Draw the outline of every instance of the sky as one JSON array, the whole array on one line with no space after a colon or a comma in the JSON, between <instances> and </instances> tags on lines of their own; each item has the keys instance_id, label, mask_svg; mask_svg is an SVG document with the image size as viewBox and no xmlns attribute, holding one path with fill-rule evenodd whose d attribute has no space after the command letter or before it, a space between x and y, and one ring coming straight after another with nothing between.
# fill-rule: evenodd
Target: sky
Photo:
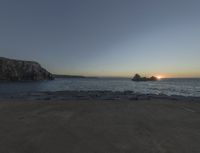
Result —
<instances>
[{"instance_id":1,"label":"sky","mask_svg":"<svg viewBox=\"0 0 200 153\"><path fill-rule=\"evenodd\" d=\"M147 76L153 75L167 77L200 77L200 0L0 0L0 56L10 58L36 61L52 73L94 76L119 76L130 77L137 73Z\"/></svg>"}]
</instances>

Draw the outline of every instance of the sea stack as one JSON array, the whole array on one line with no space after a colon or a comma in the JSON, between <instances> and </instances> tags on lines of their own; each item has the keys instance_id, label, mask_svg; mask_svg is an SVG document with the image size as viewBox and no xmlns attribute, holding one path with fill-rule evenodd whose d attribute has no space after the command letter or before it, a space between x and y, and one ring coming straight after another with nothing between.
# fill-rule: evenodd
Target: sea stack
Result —
<instances>
[{"instance_id":1,"label":"sea stack","mask_svg":"<svg viewBox=\"0 0 200 153\"><path fill-rule=\"evenodd\" d=\"M50 80L54 79L53 75L43 68L41 67L39 63L32 61L26 61L11 59L0 57L0 81L31 81L46 80Z\"/></svg>"},{"instance_id":2,"label":"sea stack","mask_svg":"<svg viewBox=\"0 0 200 153\"><path fill-rule=\"evenodd\" d=\"M149 78L143 77L142 78L139 74L135 74L135 75L132 80L133 81L156 81L159 79L157 77L153 76Z\"/></svg>"}]
</instances>

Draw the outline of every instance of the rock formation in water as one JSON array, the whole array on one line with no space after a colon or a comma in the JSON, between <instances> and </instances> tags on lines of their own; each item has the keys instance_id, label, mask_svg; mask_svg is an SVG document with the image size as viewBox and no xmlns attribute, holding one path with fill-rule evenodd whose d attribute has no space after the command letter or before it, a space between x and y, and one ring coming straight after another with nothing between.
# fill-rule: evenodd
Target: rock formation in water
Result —
<instances>
[{"instance_id":1,"label":"rock formation in water","mask_svg":"<svg viewBox=\"0 0 200 153\"><path fill-rule=\"evenodd\" d=\"M142 78L139 74L135 74L135 75L132 80L133 81L156 81L159 79L157 77L153 76L149 78L143 77Z\"/></svg>"},{"instance_id":2,"label":"rock formation in water","mask_svg":"<svg viewBox=\"0 0 200 153\"><path fill-rule=\"evenodd\" d=\"M29 61L16 60L0 57L0 80L3 81L29 81L46 80L51 80L54 78L53 75L43 68L37 62Z\"/></svg>"}]
</instances>

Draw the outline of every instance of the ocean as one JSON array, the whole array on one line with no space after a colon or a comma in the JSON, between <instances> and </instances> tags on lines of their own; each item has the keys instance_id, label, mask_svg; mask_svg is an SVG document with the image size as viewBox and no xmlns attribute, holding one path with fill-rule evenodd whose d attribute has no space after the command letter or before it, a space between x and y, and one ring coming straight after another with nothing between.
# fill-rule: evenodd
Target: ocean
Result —
<instances>
[{"instance_id":1,"label":"ocean","mask_svg":"<svg viewBox=\"0 0 200 153\"><path fill-rule=\"evenodd\" d=\"M200 79L194 78L182 78L177 79L173 78L167 79L162 79L158 81L150 82L152 81L146 82L134 82L127 78L60 78L50 81L28 82L0 82L0 95L10 94L27 93L33 92L50 91L64 91L68 90L73 91L87 91L94 90L107 91L105 90L114 91L132 91L137 93L150 94L157 94L176 95L189 96L200 97Z\"/></svg>"}]
</instances>

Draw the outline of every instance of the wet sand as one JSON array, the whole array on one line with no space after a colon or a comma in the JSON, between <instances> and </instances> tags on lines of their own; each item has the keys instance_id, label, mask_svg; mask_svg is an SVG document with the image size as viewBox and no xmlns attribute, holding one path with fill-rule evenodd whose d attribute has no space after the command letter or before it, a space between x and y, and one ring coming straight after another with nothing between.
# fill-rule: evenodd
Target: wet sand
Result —
<instances>
[{"instance_id":1,"label":"wet sand","mask_svg":"<svg viewBox=\"0 0 200 153\"><path fill-rule=\"evenodd\" d=\"M200 153L200 104L198 101L194 102L186 100L154 99L144 100L76 100L65 100L61 101L51 100L28 100L0 99L0 152L3 153L135 153Z\"/></svg>"}]
</instances>

